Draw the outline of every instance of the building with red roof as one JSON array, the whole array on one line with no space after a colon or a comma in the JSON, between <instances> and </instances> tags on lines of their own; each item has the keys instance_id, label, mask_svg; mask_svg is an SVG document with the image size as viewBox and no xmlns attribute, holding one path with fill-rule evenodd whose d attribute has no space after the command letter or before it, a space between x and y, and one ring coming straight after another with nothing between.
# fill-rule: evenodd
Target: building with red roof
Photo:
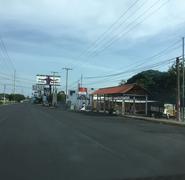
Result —
<instances>
[{"instance_id":1,"label":"building with red roof","mask_svg":"<svg viewBox=\"0 0 185 180\"><path fill-rule=\"evenodd\" d=\"M93 92L93 103L92 105L94 110L99 111L106 111L113 112L113 111L120 114L125 114L129 113L130 114L143 113L147 115L148 107L148 98L149 92L144 88L137 84L125 84L123 85L111 87L101 88Z\"/></svg>"},{"instance_id":2,"label":"building with red roof","mask_svg":"<svg viewBox=\"0 0 185 180\"><path fill-rule=\"evenodd\" d=\"M148 94L147 90L140 86L136 84L126 84L124 85L116 86L112 87L102 88L99 89L94 92L93 93L93 94L104 95L120 95L127 94L144 95L148 95Z\"/></svg>"}]
</instances>

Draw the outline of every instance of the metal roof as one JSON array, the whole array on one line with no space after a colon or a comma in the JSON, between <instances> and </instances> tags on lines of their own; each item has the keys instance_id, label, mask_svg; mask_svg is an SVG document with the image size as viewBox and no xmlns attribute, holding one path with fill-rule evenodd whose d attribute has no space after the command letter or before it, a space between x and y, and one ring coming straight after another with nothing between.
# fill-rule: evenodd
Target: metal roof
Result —
<instances>
[{"instance_id":1,"label":"metal roof","mask_svg":"<svg viewBox=\"0 0 185 180\"><path fill-rule=\"evenodd\" d=\"M101 95L105 94L103 95L114 94L123 94L130 93L130 91L136 88L141 90L145 92L145 94L148 94L147 90L140 86L134 83L135 84L126 84L118 86L113 87L101 88L97 90L94 92L92 93L95 94Z\"/></svg>"}]
</instances>

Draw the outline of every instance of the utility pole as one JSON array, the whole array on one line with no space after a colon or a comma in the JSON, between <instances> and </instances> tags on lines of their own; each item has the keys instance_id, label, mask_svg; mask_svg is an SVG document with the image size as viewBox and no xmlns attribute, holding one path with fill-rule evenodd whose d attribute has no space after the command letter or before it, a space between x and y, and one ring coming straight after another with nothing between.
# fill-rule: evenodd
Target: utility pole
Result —
<instances>
[{"instance_id":1,"label":"utility pole","mask_svg":"<svg viewBox=\"0 0 185 180\"><path fill-rule=\"evenodd\" d=\"M4 105L6 102L5 91L6 93L6 85L4 83L4 101L3 99L4 103L3 101Z\"/></svg>"},{"instance_id":2,"label":"utility pole","mask_svg":"<svg viewBox=\"0 0 185 180\"><path fill-rule=\"evenodd\" d=\"M53 92L52 105L55 106L56 106L57 102L56 88L55 80L56 74L59 72L52 72L53 76Z\"/></svg>"},{"instance_id":3,"label":"utility pole","mask_svg":"<svg viewBox=\"0 0 185 180\"><path fill-rule=\"evenodd\" d=\"M13 99L15 102L15 89L16 75L16 70L14 70L13 81Z\"/></svg>"},{"instance_id":4,"label":"utility pole","mask_svg":"<svg viewBox=\"0 0 185 180\"><path fill-rule=\"evenodd\" d=\"M83 75L81 73L81 87L82 87Z\"/></svg>"},{"instance_id":5,"label":"utility pole","mask_svg":"<svg viewBox=\"0 0 185 180\"><path fill-rule=\"evenodd\" d=\"M15 96L15 87L16 75L16 70L14 70L13 81L13 93Z\"/></svg>"},{"instance_id":6,"label":"utility pole","mask_svg":"<svg viewBox=\"0 0 185 180\"><path fill-rule=\"evenodd\" d=\"M78 81L77 84L78 82L77 88L79 92L80 84L80 80L78 80Z\"/></svg>"},{"instance_id":7,"label":"utility pole","mask_svg":"<svg viewBox=\"0 0 185 180\"><path fill-rule=\"evenodd\" d=\"M51 72L53 75L53 94L56 89L55 79L56 75L58 72Z\"/></svg>"},{"instance_id":8,"label":"utility pole","mask_svg":"<svg viewBox=\"0 0 185 180\"><path fill-rule=\"evenodd\" d=\"M185 77L184 64L185 66L184 57L184 36L182 39L182 67L183 65L182 70L182 76L183 74L182 83L182 121L184 121L184 104L185 106L184 101L185 100L184 97L185 83Z\"/></svg>"},{"instance_id":9,"label":"utility pole","mask_svg":"<svg viewBox=\"0 0 185 180\"><path fill-rule=\"evenodd\" d=\"M176 60L176 65L177 79L177 96L176 100L177 100L176 104L177 110L177 121L180 121L181 120L180 109L180 77L179 62L179 57L177 57Z\"/></svg>"},{"instance_id":10,"label":"utility pole","mask_svg":"<svg viewBox=\"0 0 185 180\"><path fill-rule=\"evenodd\" d=\"M65 101L67 105L67 101L68 91L68 72L73 69L69 68L65 67L65 68L62 69L65 70L66 70L66 94Z\"/></svg>"}]
</instances>

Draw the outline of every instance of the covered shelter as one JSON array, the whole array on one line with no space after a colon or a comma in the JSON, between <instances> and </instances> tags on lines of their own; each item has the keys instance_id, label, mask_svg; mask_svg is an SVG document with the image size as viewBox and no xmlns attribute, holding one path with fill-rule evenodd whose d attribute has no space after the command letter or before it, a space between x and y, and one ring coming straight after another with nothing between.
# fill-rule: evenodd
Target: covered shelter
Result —
<instances>
[{"instance_id":1,"label":"covered shelter","mask_svg":"<svg viewBox=\"0 0 185 180\"><path fill-rule=\"evenodd\" d=\"M111 87L101 88L92 93L92 106L93 110L98 111L102 111L112 113L113 111L119 114L125 115L126 114L143 114L147 115L148 111L148 100L149 92L144 88L139 85L134 83L135 84L126 84L118 86Z\"/></svg>"}]
</instances>

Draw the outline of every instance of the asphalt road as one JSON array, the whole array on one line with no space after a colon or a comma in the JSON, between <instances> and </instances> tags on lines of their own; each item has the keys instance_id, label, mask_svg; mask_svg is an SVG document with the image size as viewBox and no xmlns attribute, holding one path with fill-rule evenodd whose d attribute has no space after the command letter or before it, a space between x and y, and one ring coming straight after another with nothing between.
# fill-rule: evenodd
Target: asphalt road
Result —
<instances>
[{"instance_id":1,"label":"asphalt road","mask_svg":"<svg viewBox=\"0 0 185 180\"><path fill-rule=\"evenodd\" d=\"M139 120L131 120L120 117L114 117L101 115L76 113L72 112L67 112L60 109L51 109L47 107L43 107L38 105L24 104L18 104L0 107L0 179L3 180L121 180L126 178L166 176L172 177L178 175L185 174L185 128L181 127L151 123Z\"/></svg>"}]
</instances>

